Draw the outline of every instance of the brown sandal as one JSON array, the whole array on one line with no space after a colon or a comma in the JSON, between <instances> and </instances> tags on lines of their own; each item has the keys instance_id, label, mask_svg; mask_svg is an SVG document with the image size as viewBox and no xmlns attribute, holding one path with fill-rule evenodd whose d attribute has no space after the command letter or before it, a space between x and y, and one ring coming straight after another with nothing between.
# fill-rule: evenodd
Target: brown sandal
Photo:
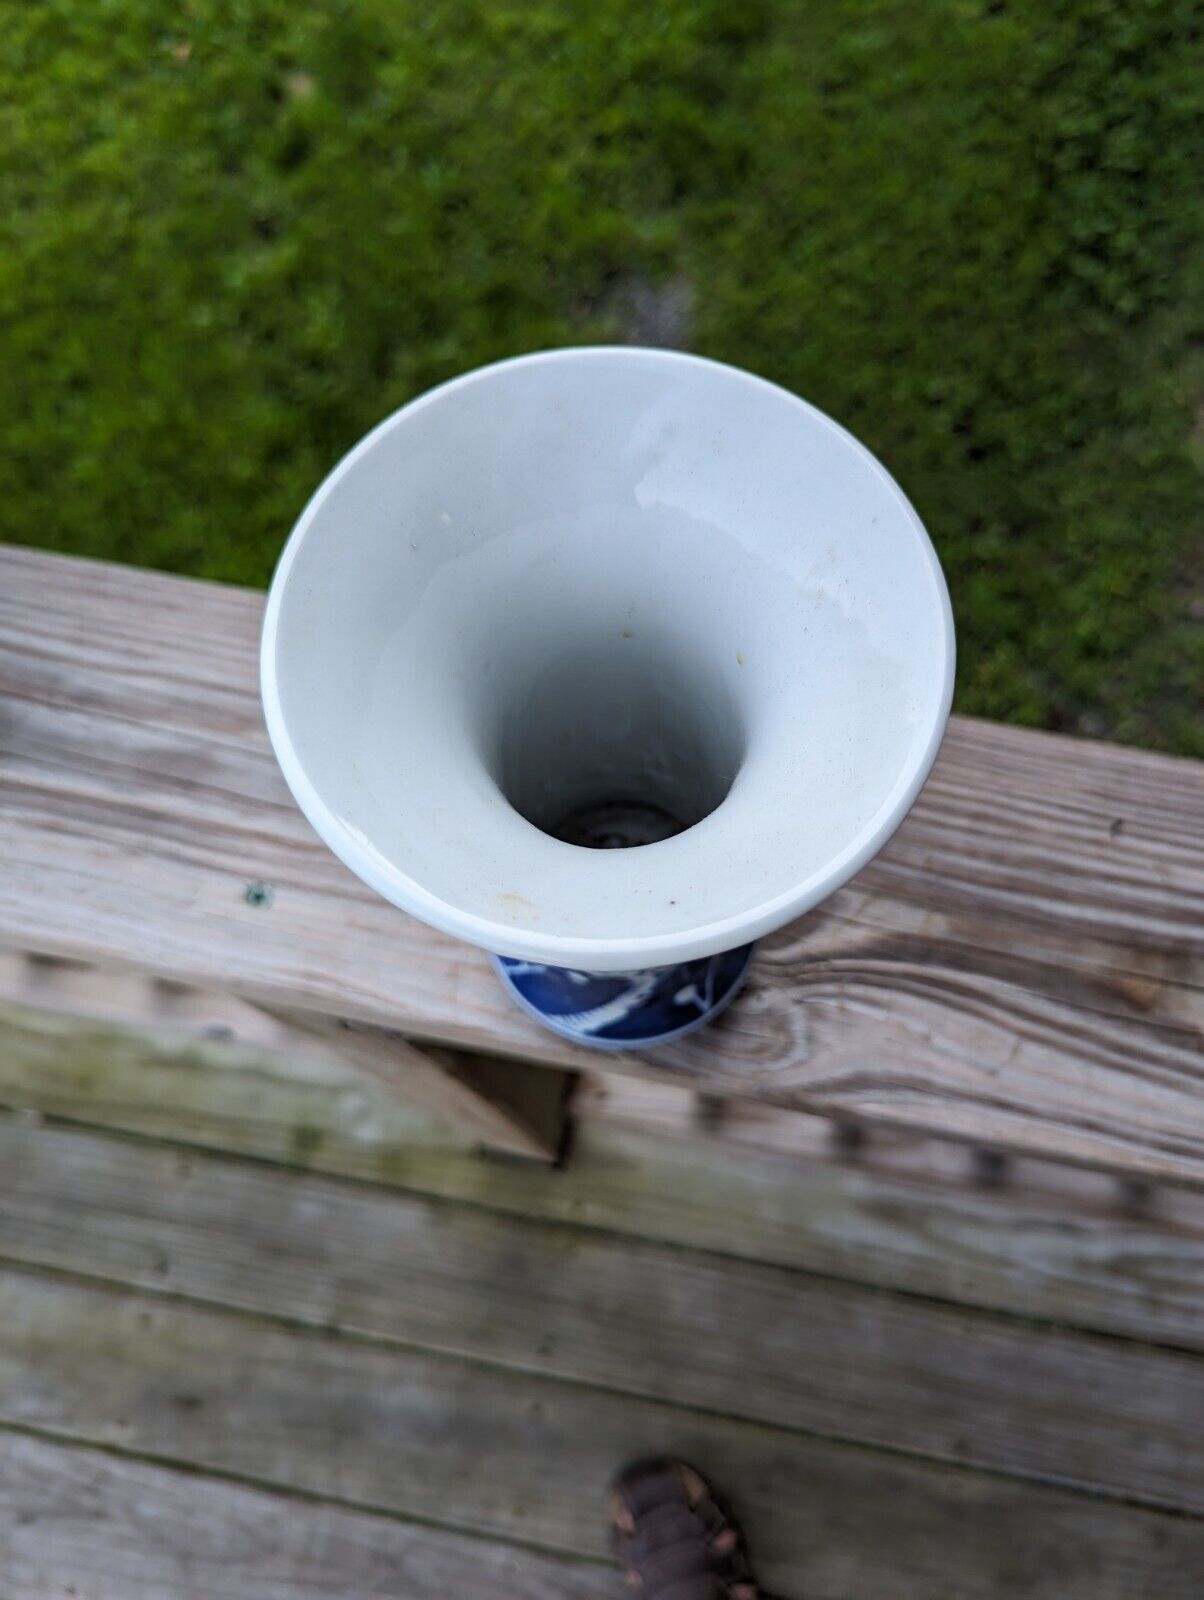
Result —
<instances>
[{"instance_id":1,"label":"brown sandal","mask_svg":"<svg viewBox=\"0 0 1204 1600\"><path fill-rule=\"evenodd\" d=\"M740 1529L703 1478L686 1464L664 1457L635 1462L622 1471L611 1488L611 1507L616 1549L630 1587L643 1600L757 1600L757 1592Z\"/></svg>"}]
</instances>

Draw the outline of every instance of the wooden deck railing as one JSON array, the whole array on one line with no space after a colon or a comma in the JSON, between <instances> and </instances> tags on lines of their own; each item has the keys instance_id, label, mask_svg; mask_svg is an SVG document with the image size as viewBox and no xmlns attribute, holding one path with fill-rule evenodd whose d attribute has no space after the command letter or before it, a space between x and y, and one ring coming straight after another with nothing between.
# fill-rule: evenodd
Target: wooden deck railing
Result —
<instances>
[{"instance_id":1,"label":"wooden deck railing","mask_svg":"<svg viewBox=\"0 0 1204 1600\"><path fill-rule=\"evenodd\" d=\"M646 1056L585 1053L528 1022L507 1000L482 954L412 921L365 889L314 837L285 789L260 722L256 656L263 597L255 592L12 548L0 550L0 951L0 998L90 1018L238 1038L293 1057L348 1057L491 1144L529 1155L553 1151L566 1082L578 1068L694 1087L712 1112L731 1098L822 1114L847 1127L885 1126L1147 1178L1204 1184L1204 764L955 718L934 773L914 812L880 858L822 907L765 943L746 992L720 1025Z\"/></svg>"}]
</instances>

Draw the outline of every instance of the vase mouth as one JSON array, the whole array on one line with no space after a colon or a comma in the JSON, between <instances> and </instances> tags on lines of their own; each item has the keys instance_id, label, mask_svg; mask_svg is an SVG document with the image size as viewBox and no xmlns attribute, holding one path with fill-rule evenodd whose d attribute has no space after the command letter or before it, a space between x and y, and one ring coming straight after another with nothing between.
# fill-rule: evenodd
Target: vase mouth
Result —
<instances>
[{"instance_id":1,"label":"vase mouth","mask_svg":"<svg viewBox=\"0 0 1204 1600\"><path fill-rule=\"evenodd\" d=\"M670 965L747 944L809 909L860 869L888 839L913 803L938 751L953 694L954 634L947 590L927 534L901 492L869 452L813 407L760 378L698 357L626 347L588 347L523 356L469 373L412 401L370 433L323 482L291 532L270 589L260 650L266 727L289 787L317 833L355 873L392 903L446 932L505 956L598 973Z\"/></svg>"},{"instance_id":2,"label":"vase mouth","mask_svg":"<svg viewBox=\"0 0 1204 1600\"><path fill-rule=\"evenodd\" d=\"M500 690L476 703L478 751L502 796L520 817L551 838L583 849L634 849L676 838L715 813L730 792L742 768L747 742L747 709L730 691L701 639L660 634L656 627L641 623L571 643L555 637L512 652Z\"/></svg>"}]
</instances>

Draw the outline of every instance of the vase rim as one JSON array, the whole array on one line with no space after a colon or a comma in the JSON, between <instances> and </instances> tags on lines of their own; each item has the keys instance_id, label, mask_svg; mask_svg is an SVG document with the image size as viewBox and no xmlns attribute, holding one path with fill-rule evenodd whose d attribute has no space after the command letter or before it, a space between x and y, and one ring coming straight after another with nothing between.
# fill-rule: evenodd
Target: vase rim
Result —
<instances>
[{"instance_id":1,"label":"vase rim","mask_svg":"<svg viewBox=\"0 0 1204 1600\"><path fill-rule=\"evenodd\" d=\"M834 421L785 389L736 367L692 354L633 346L575 346L513 357L459 375L408 402L374 428L338 463L307 504L290 535L273 578L265 612L260 653L261 691L268 734L289 788L314 830L345 864L386 900L443 931L500 955L600 973L663 966L710 955L755 941L809 910L849 880L879 852L909 811L933 767L951 709L955 665L954 623L947 587L927 531L898 486L870 451ZM435 407L448 405L514 375L576 368L583 385L604 388L606 370L677 374L686 382L722 380L738 409L740 390L792 409L812 441L828 439L847 465L850 451L894 519L892 536L907 544L908 573L915 573L917 624L926 665L917 671L916 721L897 771L858 827L812 871L778 885L725 915L708 915L689 925L594 933L525 919L521 911L490 915L424 883L421 874L389 855L331 794L309 748L296 738L297 715L286 691L297 657L282 646L282 628L300 558L308 539L338 494L393 440ZM620 853L641 856L654 879L671 846L680 853L694 833L718 872L728 871L734 851L707 819L687 834ZM547 840L549 849L572 850L579 847Z\"/></svg>"}]
</instances>

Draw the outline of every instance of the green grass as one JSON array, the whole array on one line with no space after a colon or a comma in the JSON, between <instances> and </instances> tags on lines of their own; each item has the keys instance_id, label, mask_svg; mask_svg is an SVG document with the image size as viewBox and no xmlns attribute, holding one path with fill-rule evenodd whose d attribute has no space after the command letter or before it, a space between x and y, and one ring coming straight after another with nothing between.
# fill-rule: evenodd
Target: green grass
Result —
<instances>
[{"instance_id":1,"label":"green grass","mask_svg":"<svg viewBox=\"0 0 1204 1600\"><path fill-rule=\"evenodd\" d=\"M672 0L257 0L0 0L0 529L16 541L263 585L291 521L328 466L374 421L423 388L474 364L531 348L617 337L649 284L690 302L690 347L747 366L797 390L844 422L886 460L928 522L949 575L960 629L960 709L1204 754L1201 444L1204 392L1204 68L1199 0Z\"/></svg>"}]
</instances>

